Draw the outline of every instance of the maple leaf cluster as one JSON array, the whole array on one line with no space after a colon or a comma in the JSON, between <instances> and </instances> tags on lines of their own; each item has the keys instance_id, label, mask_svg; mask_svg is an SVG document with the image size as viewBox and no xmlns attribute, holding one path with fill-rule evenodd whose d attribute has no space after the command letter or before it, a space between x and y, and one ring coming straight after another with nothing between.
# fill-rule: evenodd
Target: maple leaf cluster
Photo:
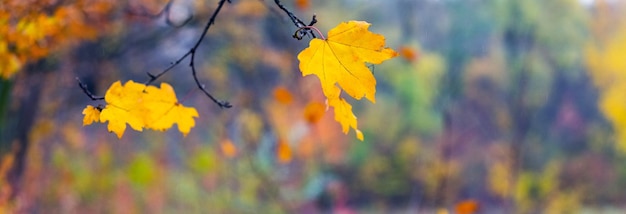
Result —
<instances>
[{"instance_id":1,"label":"maple leaf cluster","mask_svg":"<svg viewBox=\"0 0 626 214\"><path fill-rule=\"evenodd\" d=\"M343 90L350 96L358 100L366 98L375 104L376 80L366 63L379 64L398 55L394 50L385 47L385 37L368 31L370 24L363 21L348 21L340 24L329 31L327 40L315 38L310 41L309 47L303 50L298 56L300 62L299 66L303 76L316 75L320 80L323 93L327 99L327 106L333 107L335 118L342 126L342 131L347 134L351 128L356 132L356 137L362 141L364 137L362 132L358 128L357 119L352 110L352 105L340 96ZM185 135L195 126L194 117L199 117L196 109L179 104L173 89L169 84L162 83L160 88L128 81L123 86L119 80L109 88L104 97L106 104L105 108L88 106L83 110L84 118L83 125L89 125L95 122L108 123L108 130L117 134L121 138L128 124L134 130L141 131L145 128L163 131L177 124L179 131ZM307 119L314 121L318 120L319 114L314 114L322 108L318 106L307 107L308 114ZM277 97L281 97L282 102L289 103L292 99L285 91L277 90Z\"/></svg>"},{"instance_id":2,"label":"maple leaf cluster","mask_svg":"<svg viewBox=\"0 0 626 214\"><path fill-rule=\"evenodd\" d=\"M335 120L341 124L344 133L348 132L350 128L354 129L359 140L363 140L363 135L357 126L357 119L352 110L352 106L344 99L340 95L343 90L350 96L358 100L364 97L375 104L376 80L365 63L379 64L398 55L391 48L385 48L385 37L368 31L370 24L363 21L348 21L340 24L329 31L327 40L315 38L311 40L309 46L298 55L300 62L299 66L303 76L316 75L320 80L323 92L327 99L327 104L333 107L335 115Z\"/></svg>"},{"instance_id":3,"label":"maple leaf cluster","mask_svg":"<svg viewBox=\"0 0 626 214\"><path fill-rule=\"evenodd\" d=\"M160 88L154 86L137 83L129 81L122 85L121 81L117 81L110 86L105 95L106 106L104 108L88 105L83 111L84 116L83 125L89 125L95 122L103 123L108 122L108 130L115 133L120 138L124 135L127 123L133 129L137 131L141 131L145 128L159 131L163 131L177 124L179 131L186 136L195 124L194 117L198 117L198 113L196 109L191 107L186 107L179 103L172 87L166 83L161 83Z\"/></svg>"}]
</instances>

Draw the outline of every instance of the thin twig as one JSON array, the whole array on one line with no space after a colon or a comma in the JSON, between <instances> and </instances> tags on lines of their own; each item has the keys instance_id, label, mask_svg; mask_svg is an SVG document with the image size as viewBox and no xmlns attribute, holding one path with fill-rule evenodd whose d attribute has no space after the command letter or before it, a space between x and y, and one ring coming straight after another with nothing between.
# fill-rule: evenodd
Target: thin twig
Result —
<instances>
[{"instance_id":1,"label":"thin twig","mask_svg":"<svg viewBox=\"0 0 626 214\"><path fill-rule=\"evenodd\" d=\"M296 27L300 28L305 26L307 25L296 16L294 14L284 7L280 1L281 0L274 0L275 4L282 10L287 14L292 21Z\"/></svg>"},{"instance_id":2,"label":"thin twig","mask_svg":"<svg viewBox=\"0 0 626 214\"><path fill-rule=\"evenodd\" d=\"M284 11L291 20L296 27L300 29L305 28L305 27L314 25L317 21L316 19L316 15L313 15L312 19L309 25L307 25L284 6L280 1L281 0L274 0L275 3L280 9ZM316 36L311 29L307 29L305 30L300 30L296 32L293 37L299 40L301 40L304 36L309 35L310 35L314 38L316 38Z\"/></svg>"},{"instance_id":3,"label":"thin twig","mask_svg":"<svg viewBox=\"0 0 626 214\"><path fill-rule=\"evenodd\" d=\"M155 75L148 72L149 79L146 83L146 85L150 84L182 62L186 57L191 56L189 65L191 68L193 77L199 89L221 108L229 108L233 106L227 101L221 101L217 99L207 91L205 85L200 83L199 79L198 79L195 67L195 54L198 47L199 47L207 33L210 28L210 26L214 24L217 15L221 10L223 6L226 2L231 3L231 0L221 0L218 4L218 6L213 13L210 19L205 26L199 38L192 48L187 52L180 58L174 62L167 68L161 72Z\"/></svg>"},{"instance_id":4,"label":"thin twig","mask_svg":"<svg viewBox=\"0 0 626 214\"><path fill-rule=\"evenodd\" d=\"M190 51L186 53L180 58L174 62L171 63L170 66L161 72L155 75L151 74L152 73L147 72L147 75L151 78L143 84L147 85L152 84L157 79L172 69L179 64L183 60L192 53Z\"/></svg>"},{"instance_id":5,"label":"thin twig","mask_svg":"<svg viewBox=\"0 0 626 214\"><path fill-rule=\"evenodd\" d=\"M102 96L96 96L88 90L88 86L86 84L82 83L78 77L76 77L77 83L78 81L79 86L82 90L90 99L94 101L97 100L102 100L105 98Z\"/></svg>"}]
</instances>

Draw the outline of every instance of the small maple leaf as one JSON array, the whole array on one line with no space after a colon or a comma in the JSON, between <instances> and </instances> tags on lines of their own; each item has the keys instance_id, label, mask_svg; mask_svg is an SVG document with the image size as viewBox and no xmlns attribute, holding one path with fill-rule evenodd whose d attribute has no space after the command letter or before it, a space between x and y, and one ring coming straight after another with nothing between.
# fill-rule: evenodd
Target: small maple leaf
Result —
<instances>
[{"instance_id":1,"label":"small maple leaf","mask_svg":"<svg viewBox=\"0 0 626 214\"><path fill-rule=\"evenodd\" d=\"M370 32L368 29L370 24L363 21L348 21L340 24L329 31L328 38L324 40L315 38L311 40L309 47L302 51L298 56L300 63L299 67L304 77L313 73L319 77L324 93L327 97L333 96L332 90L336 82L349 95L356 99L360 99L364 96L371 101L375 102L375 90L376 81L372 73L365 63L378 64L393 57L398 56L396 52L389 48L384 48L385 44L385 40L384 36Z\"/></svg>"},{"instance_id":2,"label":"small maple leaf","mask_svg":"<svg viewBox=\"0 0 626 214\"><path fill-rule=\"evenodd\" d=\"M85 115L83 121L83 126L89 125L93 123L94 122L99 122L100 120L100 113L101 113L99 109L93 106L89 105L83 110L82 114L84 114Z\"/></svg>"}]
</instances>

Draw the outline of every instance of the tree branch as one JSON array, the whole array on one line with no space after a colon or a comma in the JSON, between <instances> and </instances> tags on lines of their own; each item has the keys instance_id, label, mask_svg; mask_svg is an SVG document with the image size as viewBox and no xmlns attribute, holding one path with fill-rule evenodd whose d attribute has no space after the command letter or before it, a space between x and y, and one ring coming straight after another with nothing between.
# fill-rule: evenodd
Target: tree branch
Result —
<instances>
[{"instance_id":1,"label":"tree branch","mask_svg":"<svg viewBox=\"0 0 626 214\"><path fill-rule=\"evenodd\" d=\"M296 27L300 29L304 28L308 26L313 26L316 22L317 24L316 15L313 15L311 22L307 25L284 6L280 1L281 0L274 0L275 4L282 10L284 11L291 20ZM316 38L316 36L312 30L310 29L306 29L302 30L297 30L293 37L299 40L301 40L304 36L309 35L310 35L314 38Z\"/></svg>"},{"instance_id":2,"label":"tree branch","mask_svg":"<svg viewBox=\"0 0 626 214\"><path fill-rule=\"evenodd\" d=\"M207 23L204 28L199 38L191 49L187 52L180 58L174 62L172 62L170 66L161 72L155 75L148 72L149 80L145 83L146 85L151 84L155 81L160 77L175 67L179 64L186 58L191 55L189 66L191 67L193 77L199 89L221 108L229 108L233 106L227 101L221 101L217 99L207 91L205 85L200 83L196 72L194 60L195 60L195 54L198 47L199 47L207 33L211 25L213 25L217 16L226 2L231 3L231 0L219 0L218 6L215 10Z\"/></svg>"},{"instance_id":3,"label":"tree branch","mask_svg":"<svg viewBox=\"0 0 626 214\"><path fill-rule=\"evenodd\" d=\"M102 96L96 96L91 93L88 89L86 84L82 83L78 77L76 77L77 83L78 81L79 86L82 90L90 99L94 101L97 100L102 100L105 98Z\"/></svg>"},{"instance_id":4,"label":"tree branch","mask_svg":"<svg viewBox=\"0 0 626 214\"><path fill-rule=\"evenodd\" d=\"M153 83L160 77L171 70L178 65L185 59L190 56L191 56L189 64L195 82L198 88L216 104L221 108L231 108L232 106L229 102L216 99L213 95L206 90L206 86L199 81L195 66L195 57L196 51L204 39L209 29L216 22L214 21L226 2L231 3L231 0L220 0L217 7L204 28L200 36L192 48L175 61L171 63L171 65L164 70L156 74L154 74L147 72L149 79L145 82L145 86ZM309 35L316 39L316 36L311 27L317 22L316 16L313 15L311 22L307 25L290 11L278 0L274 0L274 3L283 11L284 11L293 23L299 30L295 31L294 38L301 40L304 36ZM79 85L85 94L92 100L102 100L104 97L95 96L88 90L86 85L84 84L77 78ZM168 2L164 9L156 15L160 15L168 12L171 2Z\"/></svg>"}]
</instances>

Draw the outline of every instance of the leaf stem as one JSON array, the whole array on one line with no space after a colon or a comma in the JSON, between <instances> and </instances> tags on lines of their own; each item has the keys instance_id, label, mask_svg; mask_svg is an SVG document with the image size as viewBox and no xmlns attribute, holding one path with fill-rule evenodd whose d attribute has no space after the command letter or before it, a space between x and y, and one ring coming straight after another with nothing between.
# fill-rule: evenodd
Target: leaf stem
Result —
<instances>
[{"instance_id":1,"label":"leaf stem","mask_svg":"<svg viewBox=\"0 0 626 214\"><path fill-rule=\"evenodd\" d=\"M313 26L302 26L304 27L299 27L301 28L297 31L299 31L303 29L310 29L314 30L318 33L322 40L326 40L326 39L319 29Z\"/></svg>"}]
</instances>

